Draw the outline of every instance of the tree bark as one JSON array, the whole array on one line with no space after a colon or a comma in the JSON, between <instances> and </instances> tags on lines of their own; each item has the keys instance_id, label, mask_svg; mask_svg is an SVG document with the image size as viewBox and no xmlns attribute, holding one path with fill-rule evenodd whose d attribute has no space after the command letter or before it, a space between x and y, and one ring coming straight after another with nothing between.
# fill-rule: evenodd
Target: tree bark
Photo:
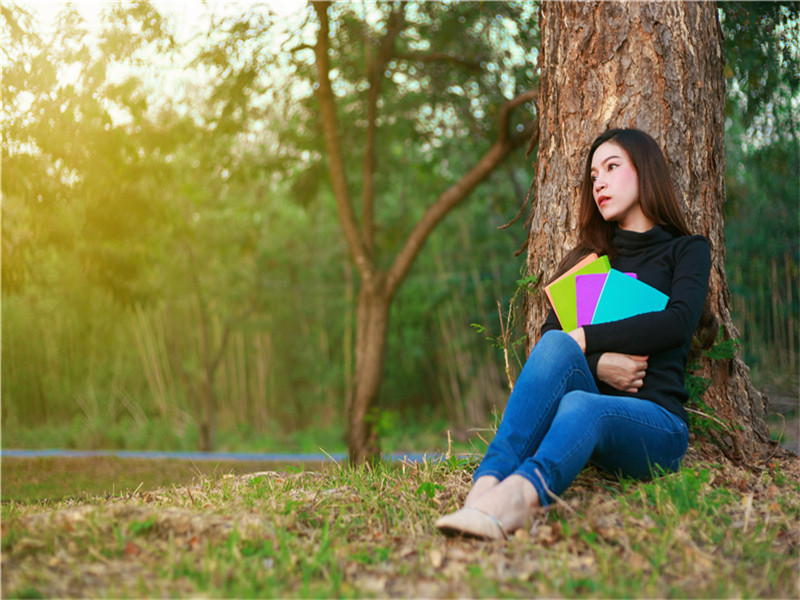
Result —
<instances>
[{"instance_id":1,"label":"tree bark","mask_svg":"<svg viewBox=\"0 0 800 600\"><path fill-rule=\"evenodd\" d=\"M387 296L382 277L379 282L371 285L362 284L359 290L356 322L356 359L353 395L347 402L346 416L348 455L351 463L360 464L379 457L380 451L375 409L383 373L386 342L391 304L391 296Z\"/></svg>"},{"instance_id":2,"label":"tree bark","mask_svg":"<svg viewBox=\"0 0 800 600\"><path fill-rule=\"evenodd\" d=\"M725 339L739 337L731 318L731 299L724 271L725 256L723 207L725 199L724 110L725 98L721 36L715 3L683 2L546 2L541 5L542 67L536 185L537 190L528 242L528 270L537 277L539 292L567 250L575 245L577 237L578 199L585 156L595 136L612 127L635 127L650 133L663 147L679 198L683 198L691 229L708 238L713 253L708 301L720 321ZM731 432L730 449L739 459L755 456L768 438L763 418L765 411L764 397L751 385L748 368L738 354L733 360L703 361L700 373L712 382L703 399L722 420L744 427L740 433ZM528 299L527 337L529 350L537 338L549 306L542 292Z\"/></svg>"}]
</instances>

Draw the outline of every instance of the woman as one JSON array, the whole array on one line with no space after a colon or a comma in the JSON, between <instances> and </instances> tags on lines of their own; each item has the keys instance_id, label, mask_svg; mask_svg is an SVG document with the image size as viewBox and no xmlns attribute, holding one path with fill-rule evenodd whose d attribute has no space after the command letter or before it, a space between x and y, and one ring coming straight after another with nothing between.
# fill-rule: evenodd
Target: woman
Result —
<instances>
[{"instance_id":1,"label":"woman","mask_svg":"<svg viewBox=\"0 0 800 600\"><path fill-rule=\"evenodd\" d=\"M657 469L677 471L688 446L688 418L685 408L684 372L693 336L703 313L710 269L710 248L703 236L690 236L660 148L649 135L634 129L613 129L599 136L591 147L586 162L581 194L579 244L564 260L556 277L591 252L608 255L613 268L629 273L671 297L665 309L605 324L589 325L564 333L552 309L542 328L543 335L531 353L510 396L501 425L476 473L463 509L440 518L435 525L444 532L497 540L526 525L532 507L548 505L564 491L588 462L614 474L647 479Z\"/></svg>"}]
</instances>

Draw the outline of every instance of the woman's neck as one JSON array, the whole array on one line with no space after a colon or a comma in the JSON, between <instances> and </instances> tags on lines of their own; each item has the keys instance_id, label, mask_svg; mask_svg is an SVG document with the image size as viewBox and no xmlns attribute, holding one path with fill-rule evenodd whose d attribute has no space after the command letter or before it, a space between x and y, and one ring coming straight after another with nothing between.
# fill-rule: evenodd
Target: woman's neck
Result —
<instances>
[{"instance_id":1,"label":"woman's neck","mask_svg":"<svg viewBox=\"0 0 800 600\"><path fill-rule=\"evenodd\" d=\"M654 227L655 223L639 211L638 213L632 214L624 220L617 223L620 229L637 233L644 233L650 230Z\"/></svg>"}]
</instances>

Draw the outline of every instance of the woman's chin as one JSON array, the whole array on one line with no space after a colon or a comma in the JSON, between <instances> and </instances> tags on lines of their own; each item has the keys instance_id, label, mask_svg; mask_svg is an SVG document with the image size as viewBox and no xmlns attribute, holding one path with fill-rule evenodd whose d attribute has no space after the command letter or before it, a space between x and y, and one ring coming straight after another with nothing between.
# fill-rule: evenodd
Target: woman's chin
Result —
<instances>
[{"instance_id":1,"label":"woman's chin","mask_svg":"<svg viewBox=\"0 0 800 600\"><path fill-rule=\"evenodd\" d=\"M605 211L607 212L600 211L600 213L603 219L607 222L618 222L619 218L619 216L615 214L610 211Z\"/></svg>"}]
</instances>

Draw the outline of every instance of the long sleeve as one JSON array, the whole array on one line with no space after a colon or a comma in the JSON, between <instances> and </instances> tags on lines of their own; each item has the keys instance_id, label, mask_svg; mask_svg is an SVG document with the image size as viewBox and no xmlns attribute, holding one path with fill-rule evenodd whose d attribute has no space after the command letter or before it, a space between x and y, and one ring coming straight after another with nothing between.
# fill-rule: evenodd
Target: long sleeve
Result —
<instances>
[{"instance_id":1,"label":"long sleeve","mask_svg":"<svg viewBox=\"0 0 800 600\"><path fill-rule=\"evenodd\" d=\"M551 308L541 328L540 334L542 335L548 331L553 330L561 330L563 329L554 310Z\"/></svg>"}]
</instances>

